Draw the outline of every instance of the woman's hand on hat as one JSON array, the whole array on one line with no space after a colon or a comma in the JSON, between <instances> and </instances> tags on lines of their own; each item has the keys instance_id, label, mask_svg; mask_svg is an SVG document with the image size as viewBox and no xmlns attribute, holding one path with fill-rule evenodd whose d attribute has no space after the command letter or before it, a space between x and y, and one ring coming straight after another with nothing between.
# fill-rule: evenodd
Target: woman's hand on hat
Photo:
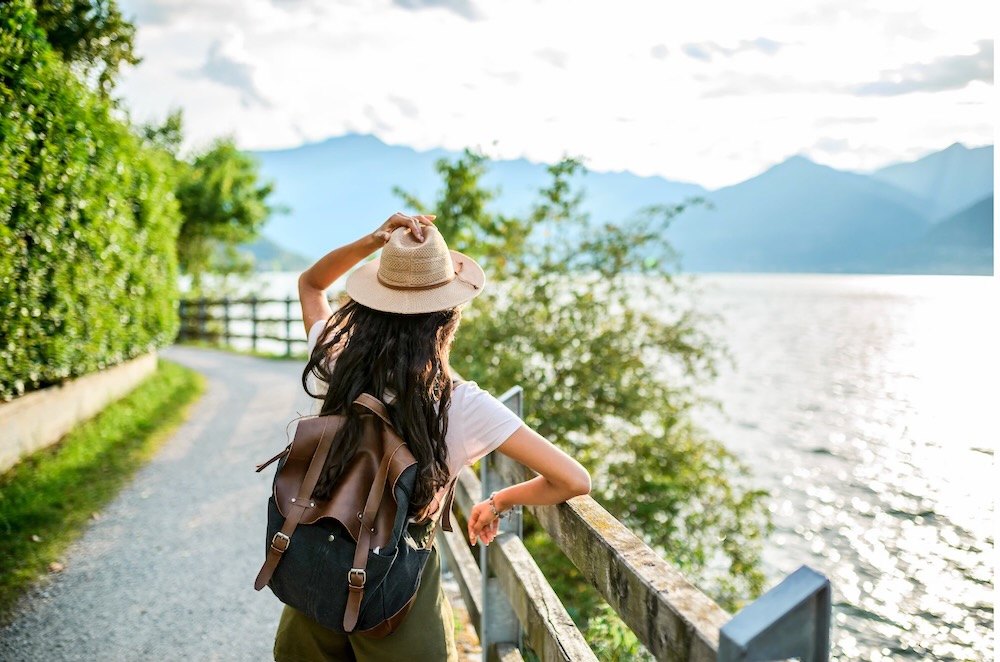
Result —
<instances>
[{"instance_id":1,"label":"woman's hand on hat","mask_svg":"<svg viewBox=\"0 0 1000 662\"><path fill-rule=\"evenodd\" d=\"M412 233L419 241L423 241L424 237L422 229L425 226L432 226L436 215L408 215L397 212L387 220L373 233L373 237L377 239L384 244L388 241L393 231L401 227L409 228Z\"/></svg>"}]
</instances>

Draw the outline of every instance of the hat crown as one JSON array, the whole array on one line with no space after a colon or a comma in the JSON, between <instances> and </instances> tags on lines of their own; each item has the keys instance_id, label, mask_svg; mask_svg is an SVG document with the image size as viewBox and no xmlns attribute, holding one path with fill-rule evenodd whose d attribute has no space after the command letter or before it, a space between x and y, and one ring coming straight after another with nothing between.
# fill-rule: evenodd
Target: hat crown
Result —
<instances>
[{"instance_id":1,"label":"hat crown","mask_svg":"<svg viewBox=\"0 0 1000 662\"><path fill-rule=\"evenodd\" d=\"M450 309L468 302L482 292L486 282L482 268L470 257L449 249L444 239L434 226L426 226L421 230L425 241L418 241L408 228L398 228L391 233L378 258L360 266L349 275L345 284L346 293L359 304L378 311L399 314L424 314Z\"/></svg>"},{"instance_id":2,"label":"hat crown","mask_svg":"<svg viewBox=\"0 0 1000 662\"><path fill-rule=\"evenodd\" d=\"M391 233L389 240L383 248L377 275L379 281L389 287L404 289L420 289L448 282L456 275L451 255L443 236L432 226L423 227L424 242L419 241L408 228L399 228Z\"/></svg>"}]
</instances>

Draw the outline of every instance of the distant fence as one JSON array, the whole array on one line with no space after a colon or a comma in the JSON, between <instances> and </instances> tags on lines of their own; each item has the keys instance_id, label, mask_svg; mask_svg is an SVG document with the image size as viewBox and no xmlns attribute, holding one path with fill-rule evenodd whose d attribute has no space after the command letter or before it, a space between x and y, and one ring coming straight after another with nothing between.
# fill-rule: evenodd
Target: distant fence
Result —
<instances>
[{"instance_id":1,"label":"distant fence","mask_svg":"<svg viewBox=\"0 0 1000 662\"><path fill-rule=\"evenodd\" d=\"M218 345L253 351L265 351L293 356L295 347L304 352L306 339L302 326L302 319L298 298L201 298L181 299L179 306L180 326L177 338L182 341L202 341Z\"/></svg>"},{"instance_id":2,"label":"distant fence","mask_svg":"<svg viewBox=\"0 0 1000 662\"><path fill-rule=\"evenodd\" d=\"M586 495L557 506L527 507L539 524L613 609L655 659L662 662L762 662L792 658L807 662L827 662L830 645L831 588L828 579L804 566L733 618L594 500ZM529 649L543 661L594 661L598 660L521 540L521 521L519 513L501 523L501 532L490 546L480 546L478 563L460 526L438 537L481 642L484 661L516 662L525 659L522 653ZM181 339L270 351L277 346L290 356L296 343L305 343L297 299L222 299L189 299L180 302ZM491 492L534 476L530 470L497 452L482 460L480 477L467 468L460 474L455 498L456 524ZM516 386L499 398L521 417L523 390Z\"/></svg>"}]
</instances>

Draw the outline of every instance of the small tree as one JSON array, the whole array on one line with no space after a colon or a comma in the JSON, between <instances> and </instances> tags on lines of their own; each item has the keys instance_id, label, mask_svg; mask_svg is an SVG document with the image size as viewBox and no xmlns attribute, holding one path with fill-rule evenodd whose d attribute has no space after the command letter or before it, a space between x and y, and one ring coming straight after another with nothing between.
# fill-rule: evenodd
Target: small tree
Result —
<instances>
[{"instance_id":1,"label":"small tree","mask_svg":"<svg viewBox=\"0 0 1000 662\"><path fill-rule=\"evenodd\" d=\"M596 223L580 210L582 195L573 185L585 171L578 160L566 159L549 169L552 179L527 219L507 218L490 213L486 205L493 195L479 186L486 158L468 151L455 162L437 162L445 185L433 209L410 195L403 198L419 210L438 214L437 224L455 248L480 259L494 285L468 309L453 355L454 368L497 393L519 383L527 390L526 422L583 461L594 475L594 497L729 609L761 592L764 576L759 568L760 544L770 524L761 492L743 485L746 469L730 452L691 423L692 408L703 403L696 386L714 377L723 351L702 331L702 317L681 303L681 289L674 275L678 260L667 239L668 226L684 206L660 206L644 209L629 221ZM551 550L544 538L529 536L528 543L554 584L576 571ZM598 601L592 593L575 599L587 615Z\"/></svg>"},{"instance_id":2,"label":"small tree","mask_svg":"<svg viewBox=\"0 0 1000 662\"><path fill-rule=\"evenodd\" d=\"M273 190L273 184L260 181L259 164L253 157L239 150L231 138L216 140L208 149L188 159L181 159L178 155L183 138L183 119L180 111L173 111L160 125L150 124L140 127L139 132L147 143L173 155L178 181L176 195L184 220L177 239L178 260L182 271L192 276L192 290L201 289L203 274L210 272L228 274L248 271L252 266L250 259L238 252L237 247L254 239L275 208L266 202Z\"/></svg>"}]
</instances>

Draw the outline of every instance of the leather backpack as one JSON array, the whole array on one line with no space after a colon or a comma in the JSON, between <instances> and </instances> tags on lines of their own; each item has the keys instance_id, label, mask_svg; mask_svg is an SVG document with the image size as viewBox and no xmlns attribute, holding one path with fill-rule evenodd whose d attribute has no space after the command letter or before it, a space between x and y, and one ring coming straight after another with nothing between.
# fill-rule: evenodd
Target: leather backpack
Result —
<instances>
[{"instance_id":1,"label":"leather backpack","mask_svg":"<svg viewBox=\"0 0 1000 662\"><path fill-rule=\"evenodd\" d=\"M425 545L419 545L409 533L409 506L418 472L417 461L391 424L383 401L364 393L353 402L354 410L361 414L362 431L360 444L336 483L329 501L316 500L312 495L335 436L348 417L339 414L300 419L291 445L257 468L258 473L273 462L279 460L268 505L267 546L266 559L256 579L255 590L269 586L276 597L326 627L337 632L382 637L398 629L413 603L422 571L431 550L438 523L451 532L450 514L455 486L453 479Z\"/></svg>"}]
</instances>

